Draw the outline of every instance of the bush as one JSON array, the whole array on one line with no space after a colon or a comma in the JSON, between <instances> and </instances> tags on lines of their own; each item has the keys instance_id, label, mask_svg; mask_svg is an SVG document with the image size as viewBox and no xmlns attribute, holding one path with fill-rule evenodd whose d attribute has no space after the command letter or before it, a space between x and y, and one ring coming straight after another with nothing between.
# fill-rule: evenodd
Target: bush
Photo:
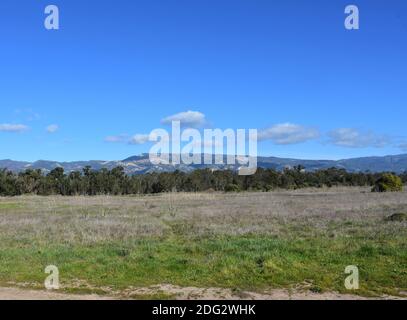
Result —
<instances>
[{"instance_id":1,"label":"bush","mask_svg":"<svg viewBox=\"0 0 407 320\"><path fill-rule=\"evenodd\" d=\"M397 222L407 221L407 213L396 213L386 218L386 221L399 221Z\"/></svg>"},{"instance_id":2,"label":"bush","mask_svg":"<svg viewBox=\"0 0 407 320\"><path fill-rule=\"evenodd\" d=\"M398 192L402 191L403 187L403 185L402 181L399 177L392 174L383 174L375 183L374 187L372 188L372 192Z\"/></svg>"},{"instance_id":3,"label":"bush","mask_svg":"<svg viewBox=\"0 0 407 320\"><path fill-rule=\"evenodd\" d=\"M226 185L224 190L226 191L224 192L239 192L240 190L240 189L239 185L235 184L229 184L227 185Z\"/></svg>"}]
</instances>

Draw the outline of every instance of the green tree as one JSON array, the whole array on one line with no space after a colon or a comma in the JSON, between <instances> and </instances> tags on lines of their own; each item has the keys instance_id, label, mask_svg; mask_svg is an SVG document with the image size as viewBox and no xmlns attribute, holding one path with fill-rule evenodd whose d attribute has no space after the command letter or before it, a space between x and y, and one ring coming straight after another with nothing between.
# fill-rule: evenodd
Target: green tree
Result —
<instances>
[{"instance_id":1,"label":"green tree","mask_svg":"<svg viewBox=\"0 0 407 320\"><path fill-rule=\"evenodd\" d=\"M381 176L375 183L374 187L372 188L372 192L398 192L402 191L403 187L403 184L401 178L393 174L387 173Z\"/></svg>"},{"instance_id":2,"label":"green tree","mask_svg":"<svg viewBox=\"0 0 407 320\"><path fill-rule=\"evenodd\" d=\"M231 183L233 184L228 184L225 188L225 192L239 192L240 190L240 189L239 185L235 184Z\"/></svg>"}]
</instances>

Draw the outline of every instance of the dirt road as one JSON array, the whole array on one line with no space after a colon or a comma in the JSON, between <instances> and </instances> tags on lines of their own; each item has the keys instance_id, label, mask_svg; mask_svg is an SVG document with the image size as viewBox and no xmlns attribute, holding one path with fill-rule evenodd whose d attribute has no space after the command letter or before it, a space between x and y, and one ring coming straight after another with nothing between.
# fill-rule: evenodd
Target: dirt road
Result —
<instances>
[{"instance_id":1,"label":"dirt road","mask_svg":"<svg viewBox=\"0 0 407 320\"><path fill-rule=\"evenodd\" d=\"M19 288L10 288L0 287L0 300L101 300L124 299L131 299L135 297L149 296L158 292L170 294L176 299L202 300L203 299L228 300L237 300L241 299L254 300L364 300L368 298L349 294L341 294L333 292L319 293L314 293L309 291L299 292L293 292L283 289L276 289L262 293L246 292L242 292L236 293L230 290L217 288L205 288L185 287L185 288L169 285L161 285L147 288L137 288L125 291L120 294L116 293L110 296L91 294L69 294L52 291L23 289ZM380 299L407 299L402 297L384 296Z\"/></svg>"},{"instance_id":2,"label":"dirt road","mask_svg":"<svg viewBox=\"0 0 407 320\"><path fill-rule=\"evenodd\" d=\"M0 288L0 300L105 300L109 299L109 297L94 295L79 295L59 293L50 291L29 290L25 289L13 288Z\"/></svg>"}]
</instances>

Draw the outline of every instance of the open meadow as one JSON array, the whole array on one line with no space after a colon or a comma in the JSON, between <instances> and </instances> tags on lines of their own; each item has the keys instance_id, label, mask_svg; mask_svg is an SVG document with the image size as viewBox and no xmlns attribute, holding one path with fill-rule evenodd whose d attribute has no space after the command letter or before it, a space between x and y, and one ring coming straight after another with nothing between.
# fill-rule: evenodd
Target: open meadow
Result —
<instances>
[{"instance_id":1,"label":"open meadow","mask_svg":"<svg viewBox=\"0 0 407 320\"><path fill-rule=\"evenodd\" d=\"M0 198L0 287L15 287L30 289L44 289L45 266L54 265L59 268L61 292L86 294L93 293L123 298L200 298L200 292L190 288L204 288L215 291L211 297L249 297L246 292L261 296L272 290L284 290L291 294L306 292L321 294L339 293L368 297L396 296L404 298L407 294L407 220L386 218L397 213L407 213L407 192L391 193L372 193L366 188L333 188L328 189L309 189L255 193L172 193L144 196L97 196L93 197L29 196ZM355 265L359 268L360 290L348 291L343 282L347 276L344 272L347 265Z\"/></svg>"}]
</instances>

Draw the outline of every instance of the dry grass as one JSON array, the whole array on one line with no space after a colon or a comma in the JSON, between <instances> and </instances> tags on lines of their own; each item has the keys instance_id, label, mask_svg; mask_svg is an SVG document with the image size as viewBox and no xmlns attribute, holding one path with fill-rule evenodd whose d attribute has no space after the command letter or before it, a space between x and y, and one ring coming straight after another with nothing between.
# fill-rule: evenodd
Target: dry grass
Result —
<instances>
[{"instance_id":1,"label":"dry grass","mask_svg":"<svg viewBox=\"0 0 407 320\"><path fill-rule=\"evenodd\" d=\"M114 196L79 197L48 197L26 196L15 198L0 198L0 232L3 238L25 241L39 240L56 242L88 244L103 241L119 241L152 236L161 236L173 233L193 236L202 235L241 235L250 234L280 236L290 236L291 227L297 230L292 236L310 232L338 235L352 232L356 226L363 227L363 235L367 237L375 236L379 233L397 232L405 225L383 223L383 219L394 213L407 211L407 193L371 193L361 188L335 188L337 189L284 191L269 193L240 193L232 194L210 193L187 193L124 197ZM339 224L345 224L339 229L334 227Z\"/></svg>"},{"instance_id":2,"label":"dry grass","mask_svg":"<svg viewBox=\"0 0 407 320\"><path fill-rule=\"evenodd\" d=\"M294 286L306 281L312 284L314 290L332 290L343 291L343 267L355 261L366 271L366 283L360 294L397 294L407 288L406 252L407 222L388 222L385 218L394 213L407 212L407 193L372 193L362 188L334 188L330 189L311 189L265 193L185 193L144 196L49 197L27 196L0 199L0 282L27 282L42 284L44 265L55 264L64 269L66 280L82 279L96 286L108 285L120 287L169 283L176 285L218 286L232 288L257 289Z\"/></svg>"}]
</instances>

